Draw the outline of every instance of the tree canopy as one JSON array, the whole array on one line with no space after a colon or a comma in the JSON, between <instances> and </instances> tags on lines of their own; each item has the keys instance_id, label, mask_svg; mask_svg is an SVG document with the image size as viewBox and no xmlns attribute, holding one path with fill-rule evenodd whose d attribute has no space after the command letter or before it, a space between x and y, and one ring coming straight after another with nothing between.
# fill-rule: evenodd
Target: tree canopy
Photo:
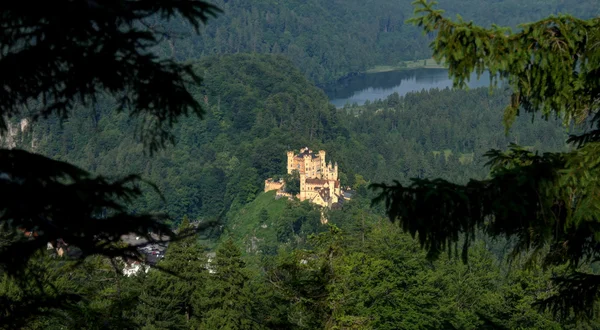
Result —
<instances>
[{"instance_id":1,"label":"tree canopy","mask_svg":"<svg viewBox=\"0 0 600 330\"><path fill-rule=\"evenodd\" d=\"M214 0L215 4L225 12L205 27L200 35L189 34L190 28L183 22L174 21L164 27L169 37L160 50L181 60L195 59L202 56L244 53L279 54L289 59L313 82L319 84L329 84L340 78L380 66L401 66L407 61L430 59L431 53L426 40L434 36L421 37L419 28L404 23L412 11L411 0L347 0L338 2L327 0L254 0L244 1ZM534 21L554 13L566 11L579 17L590 17L597 12L596 0L554 0L536 1L504 0L500 1L480 0L445 0L439 5L451 13L458 13L484 26L488 26L494 23L513 27L521 22ZM186 38L176 38L177 35L186 35Z\"/></svg>"},{"instance_id":2,"label":"tree canopy","mask_svg":"<svg viewBox=\"0 0 600 330\"><path fill-rule=\"evenodd\" d=\"M65 1L47 3L27 1L0 4L0 72L0 132L5 140L11 137L10 124L21 119L24 126L55 114L64 121L71 116L77 105L94 107L99 97L108 94L118 100L119 110L140 119L136 133L151 153L174 141L169 129L182 116L193 115L202 116L203 110L198 99L190 93L190 87L200 81L190 65L159 57L151 51L161 42L164 33L146 23L149 19L157 17L166 20L180 17L197 29L220 9L204 1ZM135 247L122 245L121 235L132 233L154 240L149 234L155 232L172 236L171 229L159 214L130 212L130 205L142 192L141 186L146 183L135 175L118 178L97 177L73 165L21 150L1 149L0 154L0 223L3 233L11 237L0 244L0 273L12 275L19 274L36 251L45 248L47 243L62 239L72 248L72 256L85 257L92 255L140 257ZM45 300L38 297L41 305Z\"/></svg>"},{"instance_id":3,"label":"tree canopy","mask_svg":"<svg viewBox=\"0 0 600 330\"><path fill-rule=\"evenodd\" d=\"M446 62L457 86L464 86L471 72L483 73L487 69L495 81L502 80L510 86L512 94L504 116L505 127L509 127L521 110L534 114L539 112L546 118L554 116L563 120L565 124L580 124L587 128L582 134L573 134L568 141L575 143L570 151L538 154L513 145L508 152L492 150L486 154L491 168L490 179L472 180L463 186L443 180L414 179L411 184L373 185L382 192L375 201L384 201L390 219L418 238L430 257L435 258L445 249L452 251L461 241L463 259L467 259L467 250L478 230L494 237L506 237L515 241L513 256L526 252L529 260L541 259L545 265L567 265L568 271L564 274L557 274L554 279L553 295L539 303L567 317L572 311L579 316L593 317L600 294L600 275L583 268L598 261L600 253L600 193L598 159L600 149L598 108L600 99L600 17L584 20L567 15L551 16L540 21L521 25L517 32L496 26L484 28L458 18L456 22L445 18L442 11L435 9L435 2L417 0L416 15L411 22L423 28L426 33L437 33L431 45L435 60Z\"/></svg>"}]
</instances>

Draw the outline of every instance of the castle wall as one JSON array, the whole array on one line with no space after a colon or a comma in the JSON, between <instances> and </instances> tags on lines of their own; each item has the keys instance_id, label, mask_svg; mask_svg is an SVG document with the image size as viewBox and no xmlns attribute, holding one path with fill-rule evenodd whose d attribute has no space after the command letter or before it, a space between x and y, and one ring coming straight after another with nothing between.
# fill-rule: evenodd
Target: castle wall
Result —
<instances>
[{"instance_id":1,"label":"castle wall","mask_svg":"<svg viewBox=\"0 0 600 330\"><path fill-rule=\"evenodd\" d=\"M299 154L289 151L287 152L288 160L287 170L289 175L296 169L300 175L300 193L296 197L301 201L309 200L311 202L324 207L330 207L335 203L339 202L339 195L341 194L340 185L338 178L338 166L336 162L333 166L330 162L327 166L325 161L326 153L324 150L320 150L317 155L307 148L302 148ZM278 186L265 182L265 189L278 187Z\"/></svg>"},{"instance_id":2,"label":"castle wall","mask_svg":"<svg viewBox=\"0 0 600 330\"><path fill-rule=\"evenodd\" d=\"M264 192L272 191L273 190L278 190L282 188L284 184L283 181L273 181L272 179L268 179L266 180L265 181Z\"/></svg>"},{"instance_id":3,"label":"castle wall","mask_svg":"<svg viewBox=\"0 0 600 330\"><path fill-rule=\"evenodd\" d=\"M302 201L306 200L306 193L305 189L306 185L306 177L304 173L301 173L300 176L300 192L298 197L300 201Z\"/></svg>"},{"instance_id":4,"label":"castle wall","mask_svg":"<svg viewBox=\"0 0 600 330\"><path fill-rule=\"evenodd\" d=\"M322 178L324 173L325 165L325 158L326 152L322 150L320 151L317 157L312 151L307 148L301 149L299 154L294 154L294 152L290 151L287 152L288 162L287 167L287 171L290 175L292 171L296 170L300 173L304 173L309 178Z\"/></svg>"},{"instance_id":5,"label":"castle wall","mask_svg":"<svg viewBox=\"0 0 600 330\"><path fill-rule=\"evenodd\" d=\"M321 172L325 170L326 166L326 159L325 161L326 155L326 151L324 150L320 150L319 153L320 166L319 167L321 171Z\"/></svg>"},{"instance_id":6,"label":"castle wall","mask_svg":"<svg viewBox=\"0 0 600 330\"><path fill-rule=\"evenodd\" d=\"M287 154L287 173L290 174L291 174L294 168L294 162L293 164L294 156L294 152L292 151L288 151Z\"/></svg>"}]
</instances>

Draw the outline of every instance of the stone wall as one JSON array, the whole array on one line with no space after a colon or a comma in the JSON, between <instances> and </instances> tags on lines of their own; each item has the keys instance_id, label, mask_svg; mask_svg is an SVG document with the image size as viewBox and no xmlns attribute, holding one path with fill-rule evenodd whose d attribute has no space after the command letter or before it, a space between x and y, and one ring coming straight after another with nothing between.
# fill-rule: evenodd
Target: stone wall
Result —
<instances>
[{"instance_id":1,"label":"stone wall","mask_svg":"<svg viewBox=\"0 0 600 330\"><path fill-rule=\"evenodd\" d=\"M266 192L274 190L279 190L283 187L284 183L283 180L274 181L274 180L270 178L266 180L265 181L264 192Z\"/></svg>"}]
</instances>

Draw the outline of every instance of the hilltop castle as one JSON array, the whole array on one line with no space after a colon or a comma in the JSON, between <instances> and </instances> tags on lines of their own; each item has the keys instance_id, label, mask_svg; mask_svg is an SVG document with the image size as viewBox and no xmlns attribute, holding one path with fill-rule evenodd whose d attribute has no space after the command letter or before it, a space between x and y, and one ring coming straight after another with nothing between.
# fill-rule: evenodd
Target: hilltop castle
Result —
<instances>
[{"instance_id":1,"label":"hilltop castle","mask_svg":"<svg viewBox=\"0 0 600 330\"><path fill-rule=\"evenodd\" d=\"M300 192L296 196L301 201L307 200L318 205L331 208L342 202L343 198L338 177L338 166L337 161L333 166L330 162L326 165L326 151L321 150L316 154L306 146L297 155L292 151L287 151L287 173L292 175L293 171L298 171L300 178ZM282 190L285 184L284 180L275 181L272 179L265 180L265 192L272 190L278 190L278 195L286 195Z\"/></svg>"}]
</instances>

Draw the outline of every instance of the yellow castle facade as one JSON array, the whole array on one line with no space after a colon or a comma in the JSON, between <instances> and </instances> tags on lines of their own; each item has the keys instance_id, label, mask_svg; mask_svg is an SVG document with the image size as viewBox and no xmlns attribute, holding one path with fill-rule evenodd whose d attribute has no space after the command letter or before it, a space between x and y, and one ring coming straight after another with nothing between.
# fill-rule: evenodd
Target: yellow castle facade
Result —
<instances>
[{"instance_id":1,"label":"yellow castle facade","mask_svg":"<svg viewBox=\"0 0 600 330\"><path fill-rule=\"evenodd\" d=\"M343 199L343 195L341 191L340 182L338 178L338 163L326 163L326 151L320 150L316 154L307 147L300 149L299 154L292 151L287 151L287 173L292 175L293 171L298 171L300 179L300 192L296 197L301 201L307 200L313 203L321 206L330 208L341 203ZM278 190L278 194L284 194L283 189L285 184L282 180L276 181L268 178L265 182L265 191Z\"/></svg>"}]
</instances>

